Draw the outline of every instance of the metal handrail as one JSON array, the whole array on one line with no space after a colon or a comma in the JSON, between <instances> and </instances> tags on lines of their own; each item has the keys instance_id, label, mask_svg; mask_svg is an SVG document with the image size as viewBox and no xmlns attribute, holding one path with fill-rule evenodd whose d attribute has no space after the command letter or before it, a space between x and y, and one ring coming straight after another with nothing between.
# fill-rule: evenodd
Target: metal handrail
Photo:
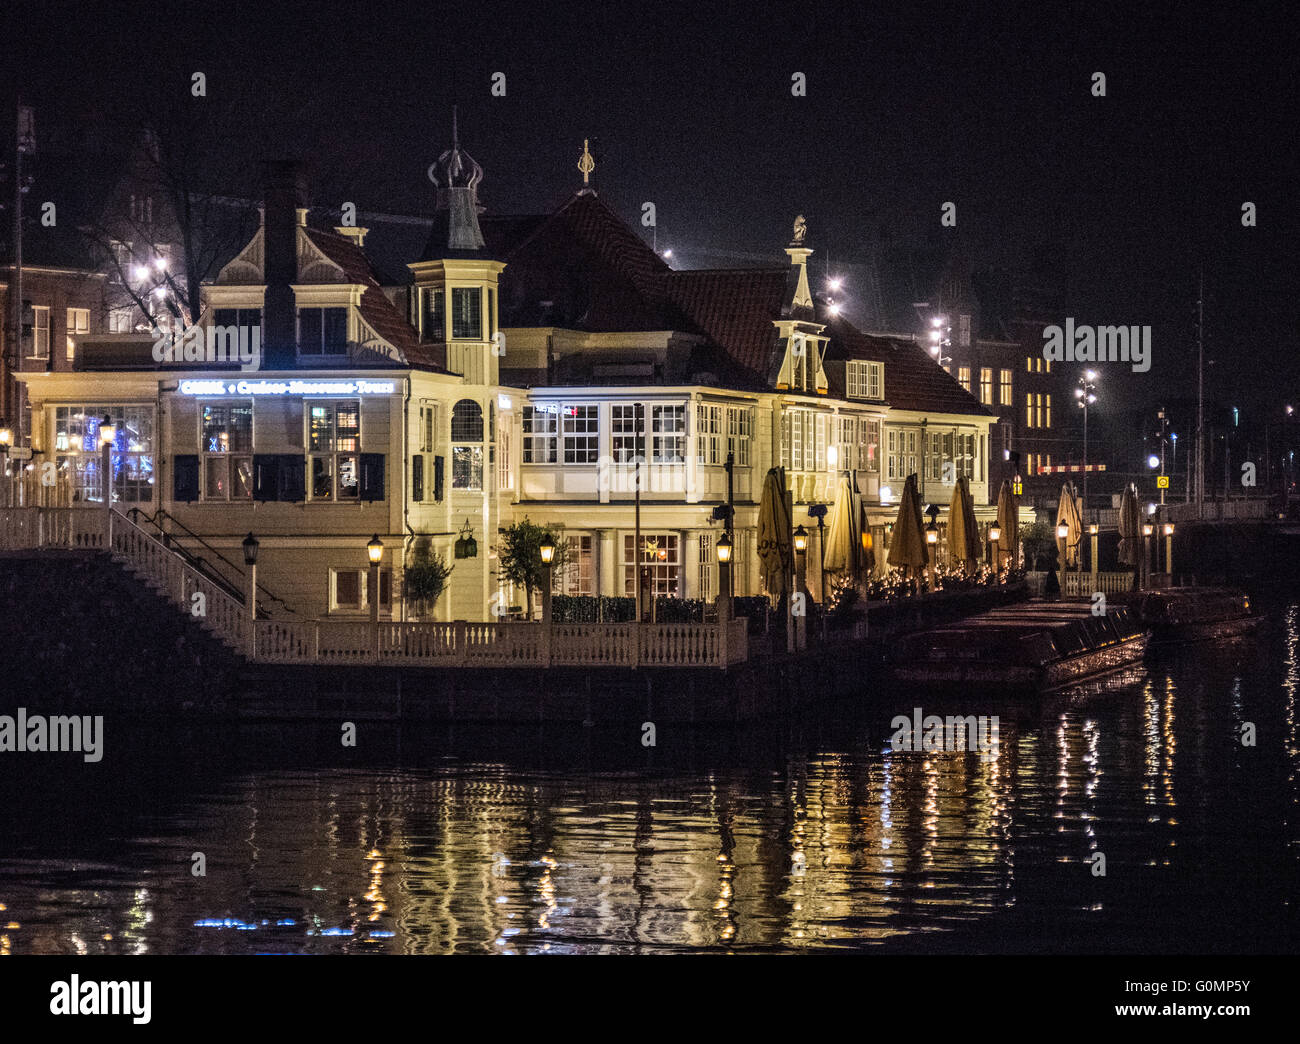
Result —
<instances>
[{"instance_id":1,"label":"metal handrail","mask_svg":"<svg viewBox=\"0 0 1300 1044\"><path fill-rule=\"evenodd\" d=\"M247 593L242 584L237 586L212 568L204 557L191 551L178 541L175 534L166 531L158 519L163 518L182 531L184 535L196 541L214 556L243 577L244 571L163 508L159 507L151 517L138 507L133 507L127 512L134 520L143 519L157 530L166 546L175 550L193 566L241 602L245 602ZM258 602L267 600L277 603L285 611L296 615L296 611L280 597L271 592L259 582L258 591L265 597Z\"/></svg>"}]
</instances>

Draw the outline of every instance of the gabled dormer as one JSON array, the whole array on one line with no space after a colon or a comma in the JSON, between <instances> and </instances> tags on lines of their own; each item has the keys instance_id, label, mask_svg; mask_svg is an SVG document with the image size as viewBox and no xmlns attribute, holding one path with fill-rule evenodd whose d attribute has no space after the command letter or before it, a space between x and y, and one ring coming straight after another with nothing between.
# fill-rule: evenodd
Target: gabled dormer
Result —
<instances>
[{"instance_id":1,"label":"gabled dormer","mask_svg":"<svg viewBox=\"0 0 1300 1044\"><path fill-rule=\"evenodd\" d=\"M815 310L807 273L807 259L813 252L805 243L807 228L804 216L796 217L793 239L785 249L791 261L791 269L788 294L780 318L773 321L777 331L776 357L779 361L774 383L777 390L826 395L829 387L824 368L824 360L829 337L825 333L826 325L815 322Z\"/></svg>"},{"instance_id":2,"label":"gabled dormer","mask_svg":"<svg viewBox=\"0 0 1300 1044\"><path fill-rule=\"evenodd\" d=\"M445 347L445 365L451 371L462 374L468 384L495 386L499 380L499 360L505 346L498 339L498 281L505 264L492 257L485 244L478 218L483 209L477 199L477 188L483 176L482 168L459 147L457 127L453 118L453 144L428 171L438 191L433 230L419 261L408 265L414 275L411 322L424 343Z\"/></svg>"}]
</instances>

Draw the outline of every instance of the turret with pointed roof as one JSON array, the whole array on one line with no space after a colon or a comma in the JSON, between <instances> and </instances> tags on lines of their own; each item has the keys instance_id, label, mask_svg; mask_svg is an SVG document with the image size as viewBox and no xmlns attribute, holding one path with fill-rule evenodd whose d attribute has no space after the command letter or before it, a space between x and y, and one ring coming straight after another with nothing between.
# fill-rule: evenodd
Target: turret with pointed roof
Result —
<instances>
[{"instance_id":1,"label":"turret with pointed roof","mask_svg":"<svg viewBox=\"0 0 1300 1044\"><path fill-rule=\"evenodd\" d=\"M436 162L429 167L428 176L437 189L434 223L420 261L465 257L484 258L485 241L477 217L484 209L478 200L477 191L483 176L483 168L459 145L457 117L453 109L452 146L441 154Z\"/></svg>"}]
</instances>

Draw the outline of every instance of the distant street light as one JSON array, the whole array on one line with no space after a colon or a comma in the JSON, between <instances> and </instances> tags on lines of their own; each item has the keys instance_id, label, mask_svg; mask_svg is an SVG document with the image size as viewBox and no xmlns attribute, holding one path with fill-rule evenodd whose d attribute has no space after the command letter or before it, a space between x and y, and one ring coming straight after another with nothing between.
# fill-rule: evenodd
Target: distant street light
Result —
<instances>
[{"instance_id":1,"label":"distant street light","mask_svg":"<svg viewBox=\"0 0 1300 1044\"><path fill-rule=\"evenodd\" d=\"M1079 379L1075 394L1078 404L1084 411L1083 450L1083 509L1086 518L1088 510L1088 431L1089 408L1097 399L1095 392L1096 371L1088 370Z\"/></svg>"}]
</instances>

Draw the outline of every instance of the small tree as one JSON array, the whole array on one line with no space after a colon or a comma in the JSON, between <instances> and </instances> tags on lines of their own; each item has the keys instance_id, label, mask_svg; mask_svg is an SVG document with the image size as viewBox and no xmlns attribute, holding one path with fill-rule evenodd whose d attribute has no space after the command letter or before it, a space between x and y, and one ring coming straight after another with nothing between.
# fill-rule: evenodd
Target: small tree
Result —
<instances>
[{"instance_id":1,"label":"small tree","mask_svg":"<svg viewBox=\"0 0 1300 1044\"><path fill-rule=\"evenodd\" d=\"M454 566L448 566L440 556L433 554L429 546L421 542L414 548L412 564L405 569L403 583L406 600L416 603L418 615L423 616L430 612L445 589Z\"/></svg>"},{"instance_id":2,"label":"small tree","mask_svg":"<svg viewBox=\"0 0 1300 1044\"><path fill-rule=\"evenodd\" d=\"M1040 569L1040 560L1047 559L1049 569L1053 568L1057 555L1055 527L1046 520L1038 520L1023 529L1021 536L1024 547L1026 563L1031 563L1034 570Z\"/></svg>"},{"instance_id":3,"label":"small tree","mask_svg":"<svg viewBox=\"0 0 1300 1044\"><path fill-rule=\"evenodd\" d=\"M552 576L563 569L569 562L569 545L562 532L562 527L545 527L534 525L526 516L523 520L501 530L501 540L495 549L500 563L495 575L499 580L523 587L526 595L526 615L531 620L534 590L542 590L546 582L547 566L542 562L541 547L547 533L551 535L555 549L551 565Z\"/></svg>"}]
</instances>

